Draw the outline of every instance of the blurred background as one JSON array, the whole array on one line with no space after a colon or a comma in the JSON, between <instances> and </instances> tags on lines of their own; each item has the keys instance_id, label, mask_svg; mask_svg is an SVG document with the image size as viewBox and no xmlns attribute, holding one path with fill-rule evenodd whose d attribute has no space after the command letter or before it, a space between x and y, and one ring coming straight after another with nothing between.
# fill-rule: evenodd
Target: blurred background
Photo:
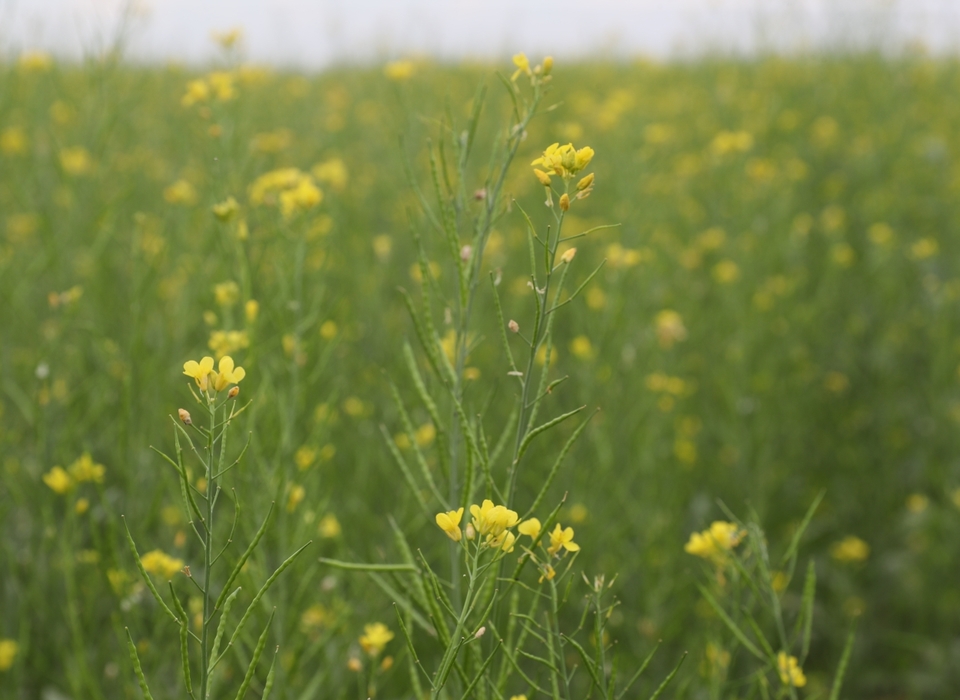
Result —
<instances>
[{"instance_id":1,"label":"blurred background","mask_svg":"<svg viewBox=\"0 0 960 700\"><path fill-rule=\"evenodd\" d=\"M244 574L246 591L299 542L316 539L310 561L297 562L269 596L284 649L280 698L357 697L356 681L345 663L365 622L395 620L388 596L366 579L319 566L317 555L360 561L397 561L388 515L428 554L442 556L446 542L402 486L379 427L410 455L385 375L415 404L397 347L414 334L396 289L423 285L410 227L425 229L402 164L409 158L418 182L430 182L425 143L443 136L438 114L462 126L479 83L490 88L467 192L483 183L485 159L510 114L510 101L493 72L511 75L513 53L556 57L549 112L532 124L505 187L527 211L542 213L542 191L527 165L551 142L595 148L596 191L570 212L571 229L621 223L578 244L576 284L602 259L608 262L556 330L556 375L571 377L550 399L551 413L586 404L602 409L564 464L548 497L576 529L583 570L619 575L609 631L630 664L664 641L638 696L647 697L684 650L691 653L671 697L738 697L746 660L722 652L731 639L696 588L712 571L682 549L689 536L715 520L754 512L781 553L817 494L826 493L801 544L801 564L816 563L818 594L804 697L826 697L850 625L860 625L843 698L904 700L960 697L960 258L960 3L943 0L585 2L389 2L0 0L0 684L0 698L138 698L126 655L124 626L135 634L157 699L179 697L177 637L139 581L117 515L125 513L140 547L188 565L197 558L169 471L149 447L172 448L169 416L188 401L182 362L227 352L248 368L242 394L255 400L243 426L255 435L244 466L231 477L251 515L280 503L278 521ZM488 268L501 274L506 316L530 323L523 223L514 211L499 223L488 250ZM480 380L466 392L476 407L498 390L484 419L492 434L507 422L510 405L489 297L476 318L484 338L469 359ZM291 166L311 174L324 200L292 224L251 195L250 185L264 173ZM437 442L426 411L416 408L417 439L435 469ZM210 210L231 195L239 201L238 219L222 224ZM785 611L797 613L802 583L797 576L782 593ZM393 697L409 692L396 668L385 678ZM543 477L532 469L519 488L528 499ZM528 453L540 465L556 454L544 443ZM238 540L249 539L258 522L239 525ZM443 246L430 240L427 254L442 262Z\"/></svg>"},{"instance_id":2,"label":"blurred background","mask_svg":"<svg viewBox=\"0 0 960 700\"><path fill-rule=\"evenodd\" d=\"M663 59L696 56L706 53L751 54L770 52L784 53L828 49L876 48L887 52L921 44L933 52L953 52L960 37L960 5L950 0L597 0L588 3L571 0L511 2L507 0L359 0L349 3L296 0L210 0L200 3L181 0L1 0L0 5L0 40L7 49L42 48L66 57L79 57L102 46L122 24L126 27L126 54L135 59L200 63L215 56L208 33L233 26L244 26L248 59L278 65L319 68L346 62L368 63L390 57L418 54L446 60L479 59L508 56L521 49L531 54L552 54L566 60L581 57L622 59L645 55Z\"/></svg>"}]
</instances>

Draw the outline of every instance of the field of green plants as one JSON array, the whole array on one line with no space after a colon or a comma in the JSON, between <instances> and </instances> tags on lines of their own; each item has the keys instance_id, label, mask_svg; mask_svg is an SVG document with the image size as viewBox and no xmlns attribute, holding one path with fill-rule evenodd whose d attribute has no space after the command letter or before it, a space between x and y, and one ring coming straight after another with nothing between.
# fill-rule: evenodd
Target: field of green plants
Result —
<instances>
[{"instance_id":1,"label":"field of green plants","mask_svg":"<svg viewBox=\"0 0 960 700\"><path fill-rule=\"evenodd\" d=\"M649 698L945 698L960 695L960 257L960 63L917 54L553 65L539 56L495 66L412 62L302 74L239 65L226 40L222 61L208 71L138 66L113 58L68 65L31 53L0 65L0 698L206 698Z\"/></svg>"}]
</instances>

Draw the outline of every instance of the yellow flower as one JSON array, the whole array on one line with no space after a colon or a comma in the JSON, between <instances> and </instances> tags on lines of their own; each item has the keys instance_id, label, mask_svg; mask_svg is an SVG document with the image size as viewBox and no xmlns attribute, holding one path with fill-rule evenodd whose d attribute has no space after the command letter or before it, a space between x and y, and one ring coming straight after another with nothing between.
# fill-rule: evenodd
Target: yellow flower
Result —
<instances>
[{"instance_id":1,"label":"yellow flower","mask_svg":"<svg viewBox=\"0 0 960 700\"><path fill-rule=\"evenodd\" d=\"M234 83L235 79L232 73L222 71L218 71L212 73L206 78L211 90L219 101L228 101L233 99L238 95Z\"/></svg>"},{"instance_id":2,"label":"yellow flower","mask_svg":"<svg viewBox=\"0 0 960 700\"><path fill-rule=\"evenodd\" d=\"M15 640L9 639L0 639L0 672L5 671L12 667L14 661L19 649L19 645Z\"/></svg>"},{"instance_id":3,"label":"yellow flower","mask_svg":"<svg viewBox=\"0 0 960 700\"><path fill-rule=\"evenodd\" d=\"M501 505L495 505L487 498L481 506L471 505L469 510L472 516L472 523L476 531L483 535L487 535L489 543L494 544L493 540L502 534L506 529L514 526L519 520L518 513ZM499 542L494 543L499 546Z\"/></svg>"},{"instance_id":4,"label":"yellow flower","mask_svg":"<svg viewBox=\"0 0 960 700\"><path fill-rule=\"evenodd\" d=\"M532 73L528 59L524 53L519 53L514 55L512 60L517 69L510 78L515 82L521 73L531 76Z\"/></svg>"},{"instance_id":5,"label":"yellow flower","mask_svg":"<svg viewBox=\"0 0 960 700\"><path fill-rule=\"evenodd\" d=\"M244 34L242 27L235 27L225 31L215 31L211 32L211 39L224 49L229 50L242 41Z\"/></svg>"},{"instance_id":6,"label":"yellow flower","mask_svg":"<svg viewBox=\"0 0 960 700\"><path fill-rule=\"evenodd\" d=\"M331 514L327 514L319 521L318 532L321 537L328 539L332 539L338 537L342 531L341 525L335 515Z\"/></svg>"},{"instance_id":7,"label":"yellow flower","mask_svg":"<svg viewBox=\"0 0 960 700\"><path fill-rule=\"evenodd\" d=\"M579 335L572 340L570 346L571 353L576 357L581 360L587 361L592 359L595 355L595 351L589 338L584 335Z\"/></svg>"},{"instance_id":8,"label":"yellow flower","mask_svg":"<svg viewBox=\"0 0 960 700\"><path fill-rule=\"evenodd\" d=\"M220 221L227 222L231 220L239 210L239 204L233 196L228 196L226 200L215 205L212 208L213 213Z\"/></svg>"},{"instance_id":9,"label":"yellow flower","mask_svg":"<svg viewBox=\"0 0 960 700\"><path fill-rule=\"evenodd\" d=\"M536 540L540 533L541 529L541 522L536 518L531 518L520 523L517 529L522 534L531 537L531 539Z\"/></svg>"},{"instance_id":10,"label":"yellow flower","mask_svg":"<svg viewBox=\"0 0 960 700\"><path fill-rule=\"evenodd\" d=\"M870 552L870 547L866 542L856 536L850 535L832 545L830 549L831 556L836 560L844 563L865 561L868 557Z\"/></svg>"},{"instance_id":11,"label":"yellow flower","mask_svg":"<svg viewBox=\"0 0 960 700\"><path fill-rule=\"evenodd\" d=\"M223 307L231 306L238 301L240 294L240 289L236 282L232 281L220 283L214 285L214 294L217 305Z\"/></svg>"},{"instance_id":12,"label":"yellow flower","mask_svg":"<svg viewBox=\"0 0 960 700\"><path fill-rule=\"evenodd\" d=\"M723 561L727 553L738 545L746 534L746 530L741 530L736 524L722 521L716 521L711 524L710 528L699 533L692 533L688 542L684 548L687 553L704 558L708 558L718 562Z\"/></svg>"},{"instance_id":13,"label":"yellow flower","mask_svg":"<svg viewBox=\"0 0 960 700\"><path fill-rule=\"evenodd\" d=\"M213 380L213 386L216 391L222 391L232 384L238 384L245 376L245 370L240 366L235 367L234 362L230 356L224 356L219 363L217 372L211 372L211 376Z\"/></svg>"},{"instance_id":14,"label":"yellow flower","mask_svg":"<svg viewBox=\"0 0 960 700\"><path fill-rule=\"evenodd\" d=\"M546 173L534 167L534 174L538 180L543 186L548 187L551 185L551 181L550 176Z\"/></svg>"},{"instance_id":15,"label":"yellow flower","mask_svg":"<svg viewBox=\"0 0 960 700\"><path fill-rule=\"evenodd\" d=\"M77 176L86 174L93 168L93 163L89 152L83 147L71 147L62 149L59 154L60 165L65 173Z\"/></svg>"},{"instance_id":16,"label":"yellow flower","mask_svg":"<svg viewBox=\"0 0 960 700\"><path fill-rule=\"evenodd\" d=\"M95 463L89 453L85 453L69 467L69 472L72 478L78 483L89 481L97 483L103 483L104 478L105 468L102 464Z\"/></svg>"},{"instance_id":17,"label":"yellow flower","mask_svg":"<svg viewBox=\"0 0 960 700\"><path fill-rule=\"evenodd\" d=\"M505 531L502 535L502 541L499 546L502 551L506 553L514 552L514 546L517 538L511 531Z\"/></svg>"},{"instance_id":18,"label":"yellow flower","mask_svg":"<svg viewBox=\"0 0 960 700\"><path fill-rule=\"evenodd\" d=\"M170 579L178 572L184 568L184 561L168 555L161 550L157 549L147 553L141 557L141 563L144 569L149 573L161 576L165 578Z\"/></svg>"},{"instance_id":19,"label":"yellow flower","mask_svg":"<svg viewBox=\"0 0 960 700\"><path fill-rule=\"evenodd\" d=\"M303 500L305 497L305 489L302 485L296 484L292 484L289 490L288 499L286 506L288 512L293 512Z\"/></svg>"},{"instance_id":20,"label":"yellow flower","mask_svg":"<svg viewBox=\"0 0 960 700\"><path fill-rule=\"evenodd\" d=\"M311 173L316 180L329 185L336 191L341 191L345 189L348 179L348 174L346 166L342 159L338 158L333 158L317 164L311 169Z\"/></svg>"},{"instance_id":21,"label":"yellow flower","mask_svg":"<svg viewBox=\"0 0 960 700\"><path fill-rule=\"evenodd\" d=\"M196 190L191 183L183 179L179 179L164 189L164 200L171 204L181 204L189 206L195 204L198 198Z\"/></svg>"},{"instance_id":22,"label":"yellow flower","mask_svg":"<svg viewBox=\"0 0 960 700\"><path fill-rule=\"evenodd\" d=\"M464 510L463 506L459 509L447 512L441 512L436 515L436 523L453 541L458 542L462 539L462 533L459 526Z\"/></svg>"},{"instance_id":23,"label":"yellow flower","mask_svg":"<svg viewBox=\"0 0 960 700\"><path fill-rule=\"evenodd\" d=\"M660 346L664 348L670 348L675 342L684 341L687 337L687 330L679 313L670 309L664 309L657 314L655 318L655 324L656 332Z\"/></svg>"},{"instance_id":24,"label":"yellow flower","mask_svg":"<svg viewBox=\"0 0 960 700\"><path fill-rule=\"evenodd\" d=\"M189 107L197 103L206 101L210 95L210 87L207 82L201 79L198 79L187 82L186 91L181 100L182 106Z\"/></svg>"},{"instance_id":25,"label":"yellow flower","mask_svg":"<svg viewBox=\"0 0 960 700\"><path fill-rule=\"evenodd\" d=\"M556 573L555 569L549 564L545 564L542 568L542 574L539 579L539 583L541 583L545 580L551 580L555 577Z\"/></svg>"},{"instance_id":26,"label":"yellow flower","mask_svg":"<svg viewBox=\"0 0 960 700\"><path fill-rule=\"evenodd\" d=\"M359 642L364 651L369 655L374 657L380 654L383 650L388 642L393 639L394 634L387 626L382 623L376 622L376 623L365 625L364 630L364 634L359 638Z\"/></svg>"},{"instance_id":27,"label":"yellow flower","mask_svg":"<svg viewBox=\"0 0 960 700\"><path fill-rule=\"evenodd\" d=\"M804 687L806 683L806 678L802 670L799 666L797 658L791 655L788 656L785 652L780 651L777 658L779 674L782 684L796 687Z\"/></svg>"},{"instance_id":28,"label":"yellow flower","mask_svg":"<svg viewBox=\"0 0 960 700\"><path fill-rule=\"evenodd\" d=\"M567 179L583 169L590 163L594 155L594 150L590 147L586 147L576 150L571 142L562 146L558 143L554 143L547 148L540 157L531 162L531 166L541 166L547 175L555 174ZM584 187L588 187L589 183Z\"/></svg>"},{"instance_id":29,"label":"yellow flower","mask_svg":"<svg viewBox=\"0 0 960 700\"><path fill-rule=\"evenodd\" d=\"M215 354L218 359L233 352L249 347L249 337L246 331L240 331L234 330L228 331L219 330L211 332L208 342L208 346ZM216 322L215 317L213 322Z\"/></svg>"},{"instance_id":30,"label":"yellow flower","mask_svg":"<svg viewBox=\"0 0 960 700\"><path fill-rule=\"evenodd\" d=\"M207 390L209 382L208 377L212 373L214 365L214 361L212 357L206 356L199 362L191 360L183 364L184 374L195 379L198 387L203 391Z\"/></svg>"},{"instance_id":31,"label":"yellow flower","mask_svg":"<svg viewBox=\"0 0 960 700\"><path fill-rule=\"evenodd\" d=\"M18 62L20 69L26 72L44 72L50 69L53 63L51 56L47 53L42 51L28 51L20 55Z\"/></svg>"},{"instance_id":32,"label":"yellow flower","mask_svg":"<svg viewBox=\"0 0 960 700\"><path fill-rule=\"evenodd\" d=\"M384 71L385 76L391 80L398 81L403 81L408 79L415 73L415 66L413 62L409 60L398 60L385 64Z\"/></svg>"},{"instance_id":33,"label":"yellow flower","mask_svg":"<svg viewBox=\"0 0 960 700\"><path fill-rule=\"evenodd\" d=\"M74 482L70 475L61 466L55 466L47 473L42 477L45 484L57 494L64 494L71 490L74 486Z\"/></svg>"},{"instance_id":34,"label":"yellow flower","mask_svg":"<svg viewBox=\"0 0 960 700\"><path fill-rule=\"evenodd\" d=\"M580 550L580 546L573 542L574 530L570 527L564 528L558 523L550 534L550 544L547 550L550 555L555 555L559 552L561 548L571 552L576 552Z\"/></svg>"},{"instance_id":35,"label":"yellow flower","mask_svg":"<svg viewBox=\"0 0 960 700\"><path fill-rule=\"evenodd\" d=\"M0 151L6 155L22 155L26 153L28 149L28 140L26 132L22 127L12 126L4 129L0 134Z\"/></svg>"}]
</instances>

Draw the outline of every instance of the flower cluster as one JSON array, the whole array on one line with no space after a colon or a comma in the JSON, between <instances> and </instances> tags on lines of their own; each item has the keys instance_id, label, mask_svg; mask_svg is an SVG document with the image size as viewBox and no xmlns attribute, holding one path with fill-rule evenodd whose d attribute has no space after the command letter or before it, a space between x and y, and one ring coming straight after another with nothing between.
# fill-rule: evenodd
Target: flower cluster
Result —
<instances>
[{"instance_id":1,"label":"flower cluster","mask_svg":"<svg viewBox=\"0 0 960 700\"><path fill-rule=\"evenodd\" d=\"M710 528L698 533L692 533L688 542L684 548L687 553L721 563L725 560L728 553L740 543L747 533L732 522L716 521L711 524Z\"/></svg>"},{"instance_id":2,"label":"flower cluster","mask_svg":"<svg viewBox=\"0 0 960 700\"><path fill-rule=\"evenodd\" d=\"M806 685L806 677L799 665L798 660L795 656L789 655L782 651L778 653L777 662L778 670L781 681L784 685L800 688Z\"/></svg>"},{"instance_id":3,"label":"flower cluster","mask_svg":"<svg viewBox=\"0 0 960 700\"><path fill-rule=\"evenodd\" d=\"M233 359L229 356L225 356L220 359L218 370L214 370L214 361L212 357L206 356L199 362L191 360L183 364L184 374L193 378L201 391L206 392L212 388L216 393L225 390L232 384L238 384L245 376L245 369L235 365Z\"/></svg>"},{"instance_id":4,"label":"flower cluster","mask_svg":"<svg viewBox=\"0 0 960 700\"><path fill-rule=\"evenodd\" d=\"M66 469L56 465L42 477L45 484L55 492L59 494L64 494L72 490L76 485L85 482L104 483L105 467L101 464L95 463L89 453L85 453Z\"/></svg>"},{"instance_id":5,"label":"flower cluster","mask_svg":"<svg viewBox=\"0 0 960 700\"><path fill-rule=\"evenodd\" d=\"M184 564L183 560L171 556L158 549L146 553L141 558L141 563L146 572L157 575L167 579L173 578L173 576L184 568Z\"/></svg>"},{"instance_id":6,"label":"flower cluster","mask_svg":"<svg viewBox=\"0 0 960 700\"><path fill-rule=\"evenodd\" d=\"M309 210L323 201L323 193L316 185L312 176L296 168L282 168L265 173L258 177L249 187L250 202L255 205L265 204L270 205L278 204L284 218L288 219L298 212Z\"/></svg>"},{"instance_id":7,"label":"flower cluster","mask_svg":"<svg viewBox=\"0 0 960 700\"><path fill-rule=\"evenodd\" d=\"M384 649L387 643L394 638L394 634L387 626L379 622L371 624L364 625L364 633L359 639L360 647L369 655L374 657L379 655Z\"/></svg>"},{"instance_id":8,"label":"flower cluster","mask_svg":"<svg viewBox=\"0 0 960 700\"><path fill-rule=\"evenodd\" d=\"M547 205L552 206L550 191L553 176L559 176L564 180L565 190L561 196L559 203L561 211L568 211L571 202L570 183L573 177L588 166L594 155L594 150L588 146L577 149L570 143L563 145L555 143L547 148L540 157L531 162L534 174L538 180L548 191ZM590 195L593 189L595 175L591 173L581 178L574 187L573 199L584 199Z\"/></svg>"}]
</instances>

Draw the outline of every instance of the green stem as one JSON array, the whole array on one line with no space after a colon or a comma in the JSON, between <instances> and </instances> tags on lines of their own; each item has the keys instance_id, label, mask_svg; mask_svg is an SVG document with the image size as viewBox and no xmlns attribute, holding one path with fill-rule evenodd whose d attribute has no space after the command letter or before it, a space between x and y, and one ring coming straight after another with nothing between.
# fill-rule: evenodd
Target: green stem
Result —
<instances>
[{"instance_id":1,"label":"green stem","mask_svg":"<svg viewBox=\"0 0 960 700\"><path fill-rule=\"evenodd\" d=\"M216 486L214 478L214 432L216 428L216 404L208 398L208 405L210 412L210 428L207 438L206 481L206 526L204 530L204 570L203 603L201 642L201 679L200 696L201 700L206 700L209 696L209 675L208 671L210 659L208 657L210 640L209 635L211 624L211 590L212 580L211 571L214 554L213 547L213 529L214 495Z\"/></svg>"}]
</instances>

